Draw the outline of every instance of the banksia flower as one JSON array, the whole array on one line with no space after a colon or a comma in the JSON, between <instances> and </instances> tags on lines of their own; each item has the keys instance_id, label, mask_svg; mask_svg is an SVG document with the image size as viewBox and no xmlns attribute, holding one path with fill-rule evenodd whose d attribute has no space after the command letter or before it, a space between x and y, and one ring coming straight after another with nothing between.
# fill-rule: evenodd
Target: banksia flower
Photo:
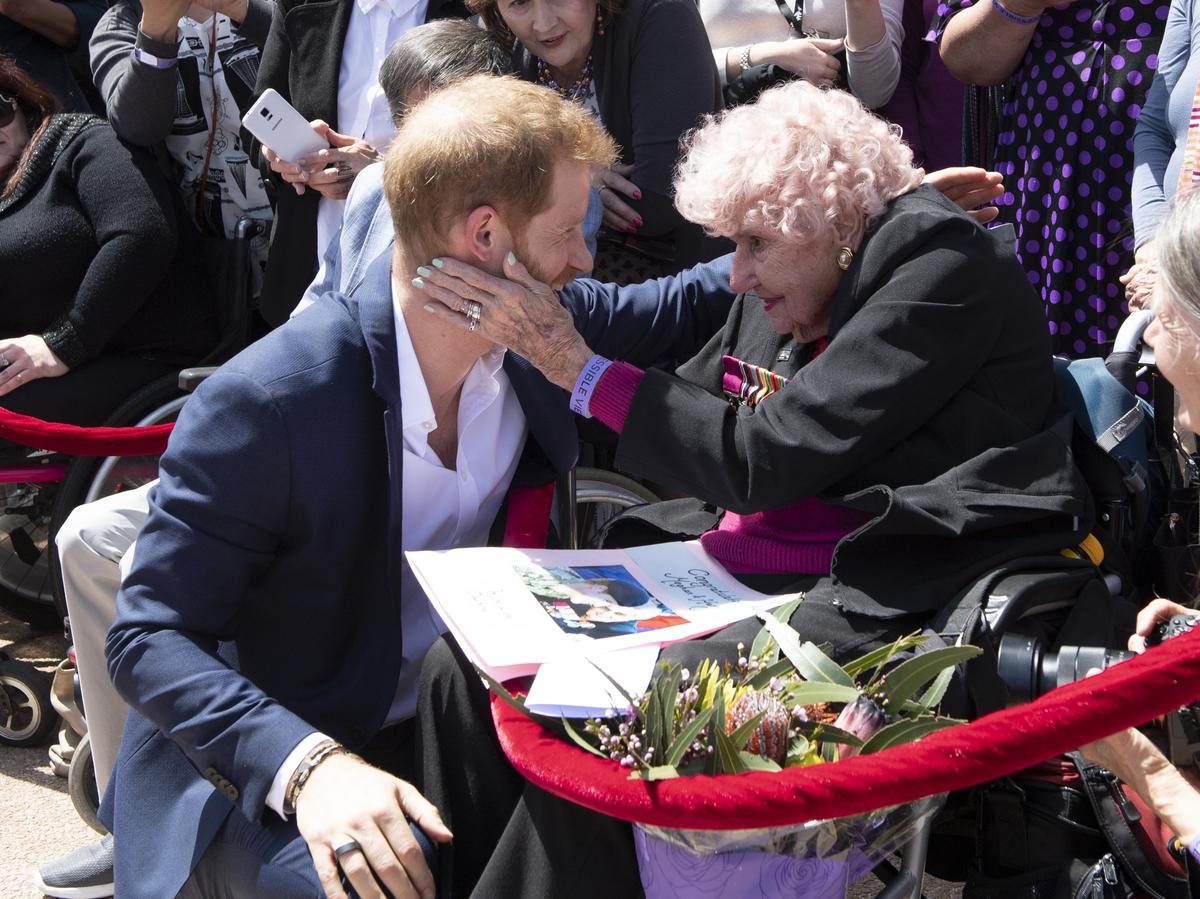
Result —
<instances>
[{"instance_id":1,"label":"banksia flower","mask_svg":"<svg viewBox=\"0 0 1200 899\"><path fill-rule=\"evenodd\" d=\"M868 740L887 722L884 710L873 700L864 695L860 695L852 702L847 704L834 722L835 726L852 734L864 741ZM837 748L839 760L857 755L860 751L859 747L839 744Z\"/></svg>"},{"instance_id":2,"label":"banksia flower","mask_svg":"<svg viewBox=\"0 0 1200 899\"><path fill-rule=\"evenodd\" d=\"M739 727L760 713L764 713L762 718L751 734L745 747L747 751L769 758L781 764L785 761L789 739L789 731L792 715L786 705L773 695L759 692L751 692L745 694L733 703L726 714L725 731L731 734Z\"/></svg>"}]
</instances>

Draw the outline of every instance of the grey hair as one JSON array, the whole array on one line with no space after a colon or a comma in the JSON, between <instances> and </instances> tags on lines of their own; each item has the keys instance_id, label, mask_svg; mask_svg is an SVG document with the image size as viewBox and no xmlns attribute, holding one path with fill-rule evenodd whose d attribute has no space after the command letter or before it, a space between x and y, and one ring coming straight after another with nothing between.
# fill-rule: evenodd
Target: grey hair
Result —
<instances>
[{"instance_id":1,"label":"grey hair","mask_svg":"<svg viewBox=\"0 0 1200 899\"><path fill-rule=\"evenodd\" d=\"M410 29L394 44L380 67L378 78L393 118L400 118L409 110L416 92L425 92L477 74L505 75L514 71L511 50L496 37L463 19L441 19Z\"/></svg>"},{"instance_id":2,"label":"grey hair","mask_svg":"<svg viewBox=\"0 0 1200 899\"><path fill-rule=\"evenodd\" d=\"M1176 197L1171 212L1160 226L1156 240L1159 275L1170 294L1174 307L1184 314L1195 331L1200 332L1200 191L1190 191Z\"/></svg>"}]
</instances>

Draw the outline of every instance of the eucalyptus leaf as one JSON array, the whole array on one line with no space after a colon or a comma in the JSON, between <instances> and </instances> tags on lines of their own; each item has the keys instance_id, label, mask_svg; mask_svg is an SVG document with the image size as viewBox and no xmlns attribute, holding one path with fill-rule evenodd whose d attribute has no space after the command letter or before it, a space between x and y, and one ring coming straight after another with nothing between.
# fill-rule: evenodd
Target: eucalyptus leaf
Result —
<instances>
[{"instance_id":1,"label":"eucalyptus leaf","mask_svg":"<svg viewBox=\"0 0 1200 899\"><path fill-rule=\"evenodd\" d=\"M926 690L917 701L918 707L924 711L929 711L933 709L942 701L955 672L955 667L948 667L937 675ZM905 708L910 704L906 703Z\"/></svg>"},{"instance_id":2,"label":"eucalyptus leaf","mask_svg":"<svg viewBox=\"0 0 1200 899\"><path fill-rule=\"evenodd\" d=\"M905 661L888 673L886 681L886 696L885 711L892 715L922 687L943 671L980 654L983 650L974 646L949 646L923 653Z\"/></svg>"},{"instance_id":3,"label":"eucalyptus leaf","mask_svg":"<svg viewBox=\"0 0 1200 899\"><path fill-rule=\"evenodd\" d=\"M747 769L741 758L739 750L721 726L717 726L712 729L716 744L716 755L719 760L719 773L726 774L733 774L744 773Z\"/></svg>"},{"instance_id":4,"label":"eucalyptus leaf","mask_svg":"<svg viewBox=\"0 0 1200 899\"><path fill-rule=\"evenodd\" d=\"M675 739L666 753L665 760L665 765L677 766L689 748L712 719L714 709L710 707L698 713L697 717L688 724Z\"/></svg>"},{"instance_id":5,"label":"eucalyptus leaf","mask_svg":"<svg viewBox=\"0 0 1200 899\"><path fill-rule=\"evenodd\" d=\"M847 663L842 666L847 673L855 677L870 669L878 667L884 664L895 656L921 645L927 640L927 636L916 633L901 637L891 643L863 655Z\"/></svg>"},{"instance_id":6,"label":"eucalyptus leaf","mask_svg":"<svg viewBox=\"0 0 1200 899\"><path fill-rule=\"evenodd\" d=\"M797 728L809 739L824 744L842 744L861 747L864 741L854 734L830 724L824 724L807 722L798 724Z\"/></svg>"},{"instance_id":7,"label":"eucalyptus leaf","mask_svg":"<svg viewBox=\"0 0 1200 899\"><path fill-rule=\"evenodd\" d=\"M742 762L749 771L758 771L777 772L782 770L781 766L773 760L757 754L742 750L739 755Z\"/></svg>"},{"instance_id":8,"label":"eucalyptus leaf","mask_svg":"<svg viewBox=\"0 0 1200 899\"><path fill-rule=\"evenodd\" d=\"M589 742L575 730L565 717L561 719L565 731L570 739L580 747L602 759L609 760L609 756L600 750Z\"/></svg>"},{"instance_id":9,"label":"eucalyptus leaf","mask_svg":"<svg viewBox=\"0 0 1200 899\"><path fill-rule=\"evenodd\" d=\"M505 702L523 714L532 717L532 715L523 702L515 697L501 684L476 666L476 671L487 684L493 692Z\"/></svg>"},{"instance_id":10,"label":"eucalyptus leaf","mask_svg":"<svg viewBox=\"0 0 1200 899\"><path fill-rule=\"evenodd\" d=\"M860 695L857 688L836 684L806 681L786 690L784 694L788 697L787 701L791 704L811 705L824 702L852 702Z\"/></svg>"},{"instance_id":11,"label":"eucalyptus leaf","mask_svg":"<svg viewBox=\"0 0 1200 899\"><path fill-rule=\"evenodd\" d=\"M910 743L928 734L963 722L958 719L939 717L918 720L902 719L885 726L875 733L862 747L862 754L877 752L892 746Z\"/></svg>"},{"instance_id":12,"label":"eucalyptus leaf","mask_svg":"<svg viewBox=\"0 0 1200 899\"><path fill-rule=\"evenodd\" d=\"M799 636L791 627L780 622L768 614L760 613L759 617L763 620L766 628L778 644L782 652L795 666L797 670L806 680L841 684L850 687L855 687L854 679L824 653L814 644L810 642L801 643Z\"/></svg>"},{"instance_id":13,"label":"eucalyptus leaf","mask_svg":"<svg viewBox=\"0 0 1200 899\"><path fill-rule=\"evenodd\" d=\"M677 778L681 776L678 770L672 765L661 765L648 768L645 772L645 779L649 781L658 781Z\"/></svg>"},{"instance_id":14,"label":"eucalyptus leaf","mask_svg":"<svg viewBox=\"0 0 1200 899\"><path fill-rule=\"evenodd\" d=\"M588 660L614 687L618 692L626 701L639 719L646 723L644 714L640 706L635 697L626 690L616 679L593 660Z\"/></svg>"},{"instance_id":15,"label":"eucalyptus leaf","mask_svg":"<svg viewBox=\"0 0 1200 899\"><path fill-rule=\"evenodd\" d=\"M747 686L757 689L765 688L773 678L789 675L794 670L794 666L788 658L777 660L761 669L746 682Z\"/></svg>"},{"instance_id":16,"label":"eucalyptus leaf","mask_svg":"<svg viewBox=\"0 0 1200 899\"><path fill-rule=\"evenodd\" d=\"M756 636L750 648L749 658L756 658L765 652L770 651L769 662L777 661L779 653L778 644L773 641L770 631L764 626ZM804 593L777 608L769 613L779 622L787 624L799 605L805 598Z\"/></svg>"}]
</instances>

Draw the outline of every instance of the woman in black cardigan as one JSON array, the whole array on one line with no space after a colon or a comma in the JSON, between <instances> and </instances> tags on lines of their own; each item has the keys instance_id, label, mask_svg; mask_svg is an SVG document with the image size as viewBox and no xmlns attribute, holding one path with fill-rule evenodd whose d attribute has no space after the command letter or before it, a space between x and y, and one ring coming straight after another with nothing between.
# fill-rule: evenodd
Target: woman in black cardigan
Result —
<instances>
[{"instance_id":1,"label":"woman in black cardigan","mask_svg":"<svg viewBox=\"0 0 1200 899\"><path fill-rule=\"evenodd\" d=\"M90 115L60 114L51 94L19 70L9 58L0 59L0 272L0 406L46 419L86 425L100 424L121 401L145 383L202 357L217 341L216 319L195 240L179 234L172 195L151 156L122 145L108 124Z\"/></svg>"},{"instance_id":2,"label":"woman in black cardigan","mask_svg":"<svg viewBox=\"0 0 1200 899\"><path fill-rule=\"evenodd\" d=\"M700 228L684 220L673 207L671 181L682 134L699 124L702 116L722 109L720 86L704 27L694 0L467 0L467 7L480 15L489 30L513 42L516 70L523 77L558 89L563 95L592 109L620 147L621 159L597 184L604 209L597 278L626 281L613 257L624 257L636 276L667 274L726 252L727 244L707 238Z\"/></svg>"}]
</instances>

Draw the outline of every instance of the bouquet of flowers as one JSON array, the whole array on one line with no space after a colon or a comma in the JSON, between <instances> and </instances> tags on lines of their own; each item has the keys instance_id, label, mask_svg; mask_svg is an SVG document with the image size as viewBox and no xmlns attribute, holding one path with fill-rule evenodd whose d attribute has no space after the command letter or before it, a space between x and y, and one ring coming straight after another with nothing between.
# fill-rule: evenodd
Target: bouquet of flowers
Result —
<instances>
[{"instance_id":1,"label":"bouquet of flowers","mask_svg":"<svg viewBox=\"0 0 1200 899\"><path fill-rule=\"evenodd\" d=\"M937 636L909 635L840 666L820 647L803 639L786 623L802 598L763 615L764 626L750 648L740 647L736 664L702 663L694 673L670 663L660 665L644 695L632 696L613 683L630 704L623 717L586 720L580 729L563 719L564 733L582 749L628 769L630 777L654 781L681 777L727 775L830 763L911 741L960 721L937 713L955 667L980 653L975 646L945 646ZM907 839L938 809L939 796L848 818L750 830L712 831L636 826L635 838L646 896L731 896L796 895L786 885L803 883L805 896L836 896ZM524 712L521 700L487 677L497 695Z\"/></svg>"}]
</instances>

